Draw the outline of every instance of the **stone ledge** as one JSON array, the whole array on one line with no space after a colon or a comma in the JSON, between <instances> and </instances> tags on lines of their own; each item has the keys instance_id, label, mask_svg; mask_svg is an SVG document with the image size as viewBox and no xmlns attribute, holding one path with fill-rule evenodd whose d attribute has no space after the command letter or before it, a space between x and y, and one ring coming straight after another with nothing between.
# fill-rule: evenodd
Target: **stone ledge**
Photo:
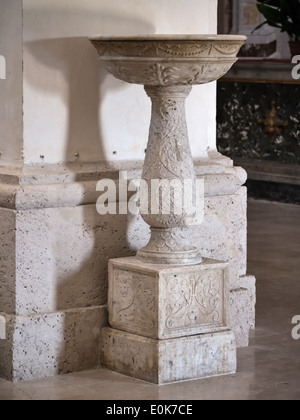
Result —
<instances>
[{"instance_id":1,"label":"stone ledge","mask_svg":"<svg viewBox=\"0 0 300 420\"><path fill-rule=\"evenodd\" d=\"M127 162L103 163L98 165L90 164L51 165L24 167L24 169L0 167L0 207L16 210L27 210L41 208L72 207L90 204L95 204L100 195L96 190L97 182L102 179L114 179L118 181L120 171L127 171L129 179L141 178L142 168L142 162ZM195 160L195 167L197 176L205 180L205 196L234 195L246 181L247 177L246 172L241 168L232 166L232 161L217 154L212 154L215 159L201 159Z\"/></svg>"},{"instance_id":2,"label":"stone ledge","mask_svg":"<svg viewBox=\"0 0 300 420\"><path fill-rule=\"evenodd\" d=\"M88 369L99 365L100 357L100 334L102 327L107 326L107 310L105 306L80 309L75 309L52 313L18 317L5 314L1 314L6 320L6 340L0 340L0 377L12 381L28 380Z\"/></svg>"},{"instance_id":3,"label":"stone ledge","mask_svg":"<svg viewBox=\"0 0 300 420\"><path fill-rule=\"evenodd\" d=\"M248 347L249 343L249 335L251 330L255 329L255 318L256 296L256 279L252 276L243 276L241 279L240 287L230 291L230 312L229 319L230 317L229 325L235 334L238 348Z\"/></svg>"},{"instance_id":4,"label":"stone ledge","mask_svg":"<svg viewBox=\"0 0 300 420\"><path fill-rule=\"evenodd\" d=\"M285 164L277 162L271 161L252 160L240 159L240 158L235 160L238 165L242 165L247 171L249 180L258 181L270 182L283 184L300 185L300 166L295 164Z\"/></svg>"}]
</instances>

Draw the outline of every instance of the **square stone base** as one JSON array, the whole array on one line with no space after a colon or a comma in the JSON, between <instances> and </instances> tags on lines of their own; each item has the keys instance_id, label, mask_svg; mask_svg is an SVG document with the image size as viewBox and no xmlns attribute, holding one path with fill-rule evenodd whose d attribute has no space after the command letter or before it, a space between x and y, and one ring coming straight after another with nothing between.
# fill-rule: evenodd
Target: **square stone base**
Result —
<instances>
[{"instance_id":1,"label":"square stone base","mask_svg":"<svg viewBox=\"0 0 300 420\"><path fill-rule=\"evenodd\" d=\"M226 331L165 340L156 340L108 328L104 328L102 334L101 365L109 369L125 375L156 384L164 384L188 380L194 380L208 377L235 373L237 365L236 358L236 342L234 334L230 331Z\"/></svg>"},{"instance_id":2,"label":"square stone base","mask_svg":"<svg viewBox=\"0 0 300 420\"><path fill-rule=\"evenodd\" d=\"M179 266L152 264L144 262L135 257L109 260L109 297L108 301L109 323L112 328L156 340L161 340L222 331L229 329L229 294L230 288L229 268L227 263L206 259L201 264L193 265Z\"/></svg>"}]
</instances>

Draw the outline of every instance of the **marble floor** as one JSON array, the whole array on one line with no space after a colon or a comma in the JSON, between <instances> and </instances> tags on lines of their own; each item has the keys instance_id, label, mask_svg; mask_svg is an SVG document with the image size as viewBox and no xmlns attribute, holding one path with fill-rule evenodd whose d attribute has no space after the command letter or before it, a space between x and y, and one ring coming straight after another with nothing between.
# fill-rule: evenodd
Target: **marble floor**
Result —
<instances>
[{"instance_id":1,"label":"marble floor","mask_svg":"<svg viewBox=\"0 0 300 420\"><path fill-rule=\"evenodd\" d=\"M0 400L115 400L202 400L296 400L300 399L300 342L292 339L292 318L296 315L300 315L300 260L299 256L300 242L300 206L296 206L256 201L249 201L249 272L257 276L257 328L252 334L250 348L238 350L238 374L159 387L99 369L42 380L13 384L0 380Z\"/></svg>"}]
</instances>

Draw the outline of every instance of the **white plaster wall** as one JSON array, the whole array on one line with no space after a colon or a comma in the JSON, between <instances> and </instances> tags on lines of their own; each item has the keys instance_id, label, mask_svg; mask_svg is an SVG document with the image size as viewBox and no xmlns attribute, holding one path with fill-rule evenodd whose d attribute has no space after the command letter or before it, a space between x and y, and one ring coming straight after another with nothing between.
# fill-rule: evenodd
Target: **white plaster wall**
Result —
<instances>
[{"instance_id":1,"label":"white plaster wall","mask_svg":"<svg viewBox=\"0 0 300 420\"><path fill-rule=\"evenodd\" d=\"M112 35L167 33L217 33L217 0L36 0L24 0L24 143L25 163L52 163L79 160L85 162L103 160L144 159L144 151L146 147L150 117L150 101L146 96L141 86L130 86L115 80L102 69L95 50L86 39L93 34ZM216 104L215 83L209 85L196 87L188 100L188 121L192 150L195 157L204 156L208 147L214 148L216 136Z\"/></svg>"},{"instance_id":2,"label":"white plaster wall","mask_svg":"<svg viewBox=\"0 0 300 420\"><path fill-rule=\"evenodd\" d=\"M22 124L22 0L0 0L0 55L4 57L1 63L5 65L5 79L0 78L0 164L4 165L12 162L16 165L22 163L22 151L23 147L22 134L23 125Z\"/></svg>"}]
</instances>

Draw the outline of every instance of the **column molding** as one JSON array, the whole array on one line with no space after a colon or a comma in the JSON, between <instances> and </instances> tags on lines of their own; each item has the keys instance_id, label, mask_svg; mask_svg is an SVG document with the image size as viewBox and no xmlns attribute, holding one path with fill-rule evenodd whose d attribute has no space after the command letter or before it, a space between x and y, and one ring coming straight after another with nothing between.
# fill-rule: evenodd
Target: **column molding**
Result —
<instances>
[{"instance_id":1,"label":"column molding","mask_svg":"<svg viewBox=\"0 0 300 420\"><path fill-rule=\"evenodd\" d=\"M109 164L105 163L97 165L93 164L49 165L23 168L23 170L0 167L0 207L16 210L25 210L41 208L70 207L96 203L99 194L96 190L97 182L105 178L119 180L119 171L128 171L128 180L141 178L143 161L125 162L116 162ZM194 161L197 177L205 179L205 196L235 194L246 181L247 177L246 173L242 168L222 165L212 160L200 159Z\"/></svg>"}]
</instances>

